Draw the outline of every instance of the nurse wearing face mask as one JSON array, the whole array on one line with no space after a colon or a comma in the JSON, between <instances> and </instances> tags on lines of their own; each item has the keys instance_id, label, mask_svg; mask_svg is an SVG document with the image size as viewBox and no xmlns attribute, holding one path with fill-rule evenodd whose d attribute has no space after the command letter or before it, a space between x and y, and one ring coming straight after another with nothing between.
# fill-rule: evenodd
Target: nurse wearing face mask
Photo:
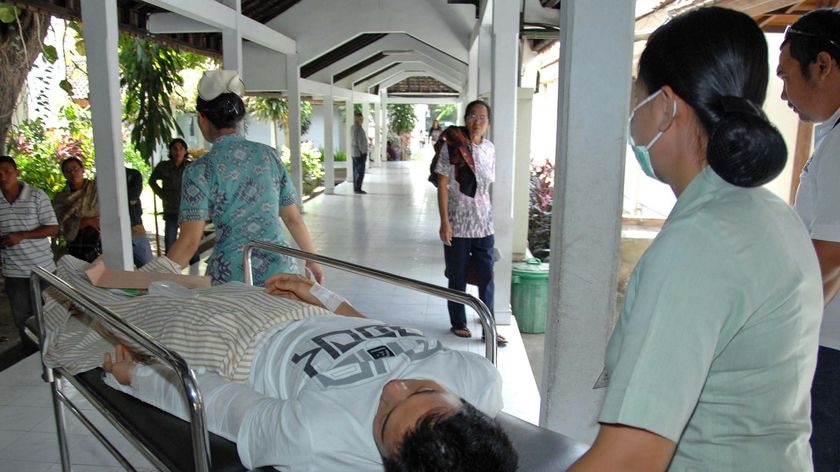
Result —
<instances>
[{"instance_id":1,"label":"nurse wearing face mask","mask_svg":"<svg viewBox=\"0 0 840 472\"><path fill-rule=\"evenodd\" d=\"M812 471L810 447L809 388L815 365L822 300L820 270L807 234L792 208L761 186L772 179L783 169L787 153L781 136L761 112L768 79L767 45L758 25L746 14L719 8L703 8L676 17L652 34L640 59L637 95L644 98L634 108L628 123L631 147L645 173L669 185L678 199L659 234L633 271L621 315L608 345L605 377L609 380L598 420L602 425L593 447L569 470L576 471Z\"/></svg>"}]
</instances>

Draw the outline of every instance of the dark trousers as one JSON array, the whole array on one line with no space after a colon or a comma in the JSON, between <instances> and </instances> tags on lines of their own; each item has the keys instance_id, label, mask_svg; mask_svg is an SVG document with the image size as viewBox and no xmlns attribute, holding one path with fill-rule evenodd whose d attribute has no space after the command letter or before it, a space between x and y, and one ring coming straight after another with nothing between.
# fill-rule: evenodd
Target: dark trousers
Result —
<instances>
[{"instance_id":1,"label":"dark trousers","mask_svg":"<svg viewBox=\"0 0 840 472\"><path fill-rule=\"evenodd\" d=\"M353 179L354 191L361 191L364 178L366 161L367 161L367 154L361 154L363 155L353 157Z\"/></svg>"},{"instance_id":2,"label":"dark trousers","mask_svg":"<svg viewBox=\"0 0 840 472\"><path fill-rule=\"evenodd\" d=\"M31 342L25 334L24 330L26 321L30 316L34 316L34 309L32 305L30 291L30 278L5 277L5 291L8 297L11 309L13 320L18 330L22 345L26 350L38 347Z\"/></svg>"},{"instance_id":3,"label":"dark trousers","mask_svg":"<svg viewBox=\"0 0 840 472\"><path fill-rule=\"evenodd\" d=\"M165 231L164 241L165 247L165 253L168 253L169 249L173 245L177 238L179 226L178 223L179 216L177 213L173 214L164 213ZM199 252L196 252L189 262L190 265L194 264L199 262L200 258Z\"/></svg>"},{"instance_id":4,"label":"dark trousers","mask_svg":"<svg viewBox=\"0 0 840 472\"><path fill-rule=\"evenodd\" d=\"M448 288L465 292L468 265L475 269L478 276L477 285L479 293L479 299L485 304L492 314L494 297L493 258L494 236L490 235L483 238L452 238L452 246L444 246L444 253L446 268L445 272L449 281ZM449 301L448 306L451 326L455 328L466 328L465 308L463 304Z\"/></svg>"},{"instance_id":5,"label":"dark trousers","mask_svg":"<svg viewBox=\"0 0 840 472\"><path fill-rule=\"evenodd\" d=\"M813 451L814 472L840 472L840 350L819 346L817 365L811 391L812 405L811 413L812 427L812 434L810 440Z\"/></svg>"}]
</instances>

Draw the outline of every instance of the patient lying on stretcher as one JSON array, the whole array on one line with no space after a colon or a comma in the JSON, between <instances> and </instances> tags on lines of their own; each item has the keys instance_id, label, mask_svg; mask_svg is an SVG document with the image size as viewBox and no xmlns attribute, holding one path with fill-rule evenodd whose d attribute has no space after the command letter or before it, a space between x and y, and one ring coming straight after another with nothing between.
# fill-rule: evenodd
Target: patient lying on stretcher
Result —
<instances>
[{"instance_id":1,"label":"patient lying on stretcher","mask_svg":"<svg viewBox=\"0 0 840 472\"><path fill-rule=\"evenodd\" d=\"M269 465L289 471L381 471L384 465L386 471L516 471L517 455L507 437L492 419L501 409L501 378L490 362L477 354L450 350L418 331L367 319L347 302L311 281L295 275L281 274L266 281L266 292L321 306L327 305L338 313L294 321L264 339L254 357L248 380L244 383L229 382L213 372L197 372L210 431L236 442L242 464L249 468ZM171 373L157 364L140 364L126 347L118 344L115 355L105 354L106 383L185 419L186 410Z\"/></svg>"}]
</instances>

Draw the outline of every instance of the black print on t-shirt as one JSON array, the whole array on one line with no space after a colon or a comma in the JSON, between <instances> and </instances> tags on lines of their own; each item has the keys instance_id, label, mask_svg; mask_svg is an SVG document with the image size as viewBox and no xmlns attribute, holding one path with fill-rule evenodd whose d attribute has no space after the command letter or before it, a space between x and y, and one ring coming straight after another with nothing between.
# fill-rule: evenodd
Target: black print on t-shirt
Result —
<instances>
[{"instance_id":1,"label":"black print on t-shirt","mask_svg":"<svg viewBox=\"0 0 840 472\"><path fill-rule=\"evenodd\" d=\"M385 368L382 360L404 354L413 360L426 357L442 349L438 343L424 339L418 331L391 325L374 324L324 333L314 336L311 341L316 347L308 351L294 354L291 360L295 365L305 361L304 371L310 378L319 376L319 381L325 385L343 385L384 373ZM327 362L331 369L352 364L358 367L348 371L346 376L337 379L334 375L320 375L319 368L326 364L316 361L326 355L332 361L344 356L338 363ZM373 339L380 339L383 343L348 355L359 344ZM404 346L398 341L407 338L415 338L414 342Z\"/></svg>"}]
</instances>

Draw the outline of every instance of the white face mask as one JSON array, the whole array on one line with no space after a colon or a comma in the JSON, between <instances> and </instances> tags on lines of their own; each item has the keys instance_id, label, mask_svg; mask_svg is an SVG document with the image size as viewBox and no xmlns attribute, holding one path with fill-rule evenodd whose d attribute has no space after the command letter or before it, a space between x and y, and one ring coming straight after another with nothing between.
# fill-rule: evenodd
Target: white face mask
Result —
<instances>
[{"instance_id":1,"label":"white face mask","mask_svg":"<svg viewBox=\"0 0 840 472\"><path fill-rule=\"evenodd\" d=\"M647 145L640 146L635 143L632 135L631 126L632 120L636 112L659 95L663 89L659 89L635 106L628 119L628 141L641 168L646 175L657 180L661 180L656 175L653 169L649 151L652 147L663 135L664 131L658 131ZM674 100L673 105L672 119L676 116L677 106Z\"/></svg>"}]
</instances>

